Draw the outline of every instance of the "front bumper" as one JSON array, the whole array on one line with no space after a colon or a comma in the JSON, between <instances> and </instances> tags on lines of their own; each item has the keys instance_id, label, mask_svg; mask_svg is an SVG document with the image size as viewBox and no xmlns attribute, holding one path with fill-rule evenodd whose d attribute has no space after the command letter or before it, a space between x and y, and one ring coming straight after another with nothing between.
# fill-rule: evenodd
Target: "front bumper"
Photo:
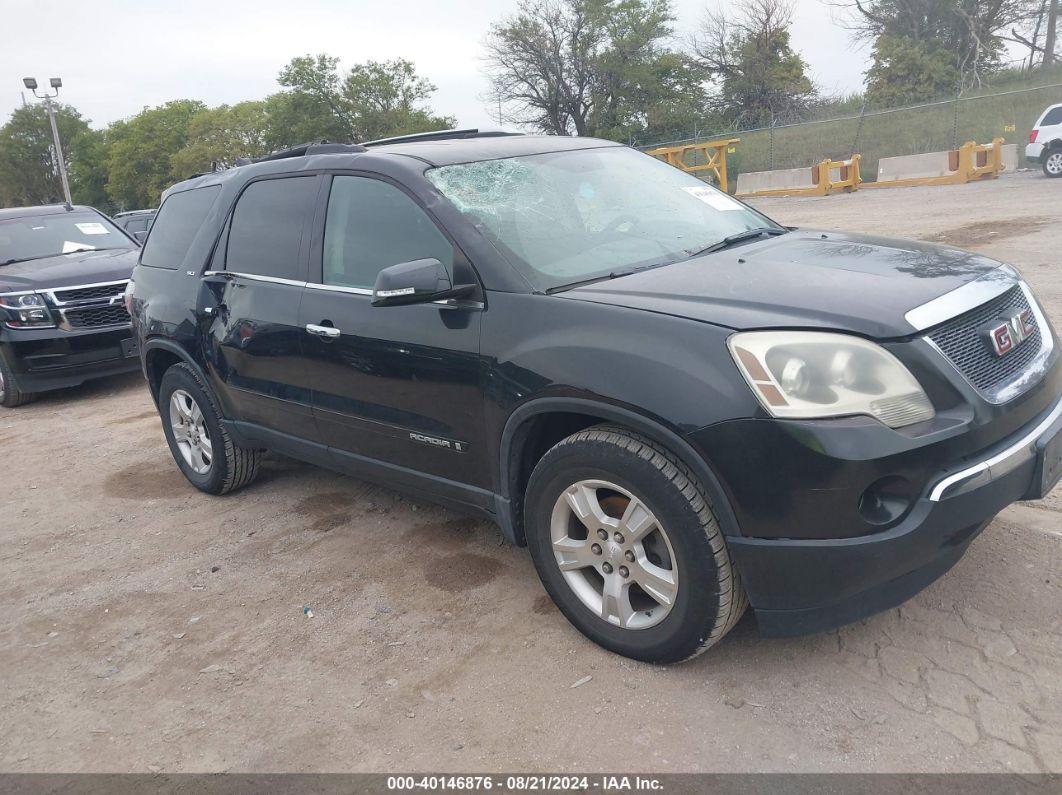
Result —
<instances>
[{"instance_id":1,"label":"front bumper","mask_svg":"<svg viewBox=\"0 0 1062 795\"><path fill-rule=\"evenodd\" d=\"M140 365L131 328L128 324L122 326L74 331L59 329L3 329L0 350L21 391L34 393L75 386L89 380L138 370Z\"/></svg>"},{"instance_id":2,"label":"front bumper","mask_svg":"<svg viewBox=\"0 0 1062 795\"><path fill-rule=\"evenodd\" d=\"M1056 391L1048 407L1000 441L946 470L934 472L898 523L883 530L847 537L813 538L729 536L728 546L757 617L761 633L768 636L793 636L823 631L855 621L902 603L949 570L962 556L970 543L999 512L1015 501L1042 498L1062 475L1062 401ZM797 501L818 502L826 515L838 499L831 489L811 490L806 494L789 496L796 512L805 507ZM846 462L834 460L835 466L844 467Z\"/></svg>"}]
</instances>

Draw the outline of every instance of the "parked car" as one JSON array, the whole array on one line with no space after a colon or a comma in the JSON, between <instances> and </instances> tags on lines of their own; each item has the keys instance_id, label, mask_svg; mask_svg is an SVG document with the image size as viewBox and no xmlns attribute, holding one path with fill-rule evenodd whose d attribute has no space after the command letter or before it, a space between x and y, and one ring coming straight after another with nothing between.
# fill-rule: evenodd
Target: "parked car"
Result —
<instances>
[{"instance_id":1,"label":"parked car","mask_svg":"<svg viewBox=\"0 0 1062 795\"><path fill-rule=\"evenodd\" d=\"M146 209L122 212L114 215L113 219L117 225L141 243L146 239L149 230L156 214L158 209Z\"/></svg>"},{"instance_id":2,"label":"parked car","mask_svg":"<svg viewBox=\"0 0 1062 795\"><path fill-rule=\"evenodd\" d=\"M1047 108L1034 126L1029 136L1029 142L1026 149L1026 159L1032 162L1040 163L1046 176L1051 177L1062 177L1062 103Z\"/></svg>"},{"instance_id":3,"label":"parked car","mask_svg":"<svg viewBox=\"0 0 1062 795\"><path fill-rule=\"evenodd\" d=\"M37 393L80 384L87 380L138 369L138 363L130 323L122 298L137 257L137 243L101 213L90 207L61 205L0 209L0 406L11 408L26 402Z\"/></svg>"},{"instance_id":4,"label":"parked car","mask_svg":"<svg viewBox=\"0 0 1062 795\"><path fill-rule=\"evenodd\" d=\"M586 636L621 655L657 662L682 661L719 641L751 604L764 635L792 635L825 630L898 605L948 570L995 515L1012 501L1042 498L1062 474L1062 375L1056 337L1029 287L1014 269L983 256L924 243L788 228L679 170L622 145L587 138L480 135L456 132L354 146L306 145L245 166L190 179L168 189L134 275L131 303L145 373L177 465L195 487L212 494L228 493L253 481L265 448L495 519L510 542L527 545L544 586L566 617Z\"/></svg>"}]
</instances>

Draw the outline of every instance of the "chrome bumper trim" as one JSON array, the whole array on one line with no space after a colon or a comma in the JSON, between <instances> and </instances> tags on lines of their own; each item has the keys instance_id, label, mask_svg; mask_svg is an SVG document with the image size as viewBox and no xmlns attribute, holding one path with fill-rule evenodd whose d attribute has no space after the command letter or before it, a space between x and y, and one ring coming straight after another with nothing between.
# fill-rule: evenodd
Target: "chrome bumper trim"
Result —
<instances>
[{"instance_id":1,"label":"chrome bumper trim","mask_svg":"<svg viewBox=\"0 0 1062 795\"><path fill-rule=\"evenodd\" d=\"M954 487L961 485L970 487L983 485L1011 471L1035 455L1034 446L1041 435L1056 421L1062 416L1062 398L1055 405L1046 418L1018 441L999 453L979 463L944 478L933 487L929 497L931 501L938 502L945 498L945 492Z\"/></svg>"}]
</instances>

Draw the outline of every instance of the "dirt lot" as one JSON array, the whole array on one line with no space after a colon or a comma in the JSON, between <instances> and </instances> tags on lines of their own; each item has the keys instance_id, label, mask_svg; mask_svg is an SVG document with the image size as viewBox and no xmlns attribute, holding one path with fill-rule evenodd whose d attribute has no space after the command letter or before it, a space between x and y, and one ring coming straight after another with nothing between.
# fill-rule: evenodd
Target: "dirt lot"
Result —
<instances>
[{"instance_id":1,"label":"dirt lot","mask_svg":"<svg viewBox=\"0 0 1062 795\"><path fill-rule=\"evenodd\" d=\"M51 395L25 408L0 414L0 613L0 771L380 771L403 770L737 771L1062 771L1062 488L1043 504L1013 506L996 520L953 571L902 608L829 634L794 640L760 640L750 616L715 650L689 664L664 668L635 663L599 650L571 629L543 594L526 552L503 545L495 527L337 475L274 456L256 486L228 498L210 498L188 487L170 459L153 406L139 377L132 376ZM1020 266L1062 328L1062 182L1021 173L991 184L881 191L819 199L761 201L762 208L785 223L927 238L975 249Z\"/></svg>"}]
</instances>

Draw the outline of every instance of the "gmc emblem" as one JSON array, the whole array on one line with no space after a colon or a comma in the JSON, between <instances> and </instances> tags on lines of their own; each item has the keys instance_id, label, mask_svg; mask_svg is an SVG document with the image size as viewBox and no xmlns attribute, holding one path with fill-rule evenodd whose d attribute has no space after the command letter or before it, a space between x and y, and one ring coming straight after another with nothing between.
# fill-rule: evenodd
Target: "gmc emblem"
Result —
<instances>
[{"instance_id":1,"label":"gmc emblem","mask_svg":"<svg viewBox=\"0 0 1062 795\"><path fill-rule=\"evenodd\" d=\"M1037 326L1031 309L1027 308L1020 312L1001 320L987 330L988 336L993 349L997 356L1002 356L1013 350L1036 331Z\"/></svg>"}]
</instances>

